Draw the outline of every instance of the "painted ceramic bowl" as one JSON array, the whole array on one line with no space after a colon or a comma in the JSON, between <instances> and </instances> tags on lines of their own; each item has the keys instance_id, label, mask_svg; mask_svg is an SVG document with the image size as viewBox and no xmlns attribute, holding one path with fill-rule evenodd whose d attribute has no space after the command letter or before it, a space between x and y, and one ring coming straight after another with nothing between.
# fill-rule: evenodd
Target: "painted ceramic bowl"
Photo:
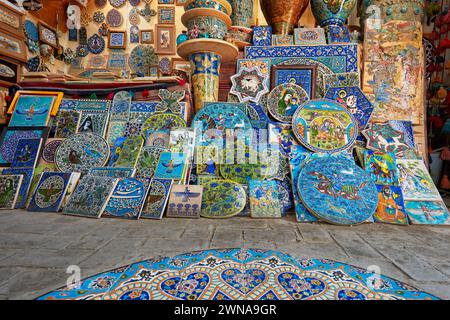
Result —
<instances>
[{"instance_id":1,"label":"painted ceramic bowl","mask_svg":"<svg viewBox=\"0 0 450 320\"><path fill-rule=\"evenodd\" d=\"M252 41L253 31L253 29L244 27L236 26L231 26L225 36L225 40L239 44L240 43L247 43L247 45L250 45Z\"/></svg>"},{"instance_id":2,"label":"painted ceramic bowl","mask_svg":"<svg viewBox=\"0 0 450 320\"><path fill-rule=\"evenodd\" d=\"M224 39L227 30L231 23L231 19L226 15L214 10L206 9L207 10L199 9L203 12L195 11L187 12L183 15L182 19L183 23L188 29L188 35L189 39L204 38Z\"/></svg>"},{"instance_id":3,"label":"painted ceramic bowl","mask_svg":"<svg viewBox=\"0 0 450 320\"><path fill-rule=\"evenodd\" d=\"M267 22L271 25L273 30L273 34L292 34L294 28L298 23L301 17L309 4L309 0L260 0L262 11Z\"/></svg>"},{"instance_id":4,"label":"painted ceramic bowl","mask_svg":"<svg viewBox=\"0 0 450 320\"><path fill-rule=\"evenodd\" d=\"M186 12L191 10L198 9L214 9L222 12L228 15L229 17L232 13L232 9L230 3L229 3L225 0L190 0L185 6L185 10Z\"/></svg>"},{"instance_id":5,"label":"painted ceramic bowl","mask_svg":"<svg viewBox=\"0 0 450 320\"><path fill-rule=\"evenodd\" d=\"M346 21L351 13L357 1L358 0L335 0L331 1L321 0L311 0L311 5L313 14L319 24L323 27L329 25L344 25Z\"/></svg>"}]
</instances>

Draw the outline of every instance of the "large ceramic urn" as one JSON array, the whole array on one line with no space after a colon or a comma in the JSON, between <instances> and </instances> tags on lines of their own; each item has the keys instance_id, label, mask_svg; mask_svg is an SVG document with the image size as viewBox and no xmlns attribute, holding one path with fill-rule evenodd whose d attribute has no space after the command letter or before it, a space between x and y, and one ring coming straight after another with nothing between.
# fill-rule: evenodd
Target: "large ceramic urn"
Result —
<instances>
[{"instance_id":1,"label":"large ceramic urn","mask_svg":"<svg viewBox=\"0 0 450 320\"><path fill-rule=\"evenodd\" d=\"M311 0L311 6L313 14L317 21L321 27L325 27L331 25L336 25L340 26L344 25L346 21L350 15L354 7L358 0Z\"/></svg>"},{"instance_id":2,"label":"large ceramic urn","mask_svg":"<svg viewBox=\"0 0 450 320\"><path fill-rule=\"evenodd\" d=\"M298 23L301 17L308 6L309 0L260 0L262 10L265 18L268 24L272 26L273 32L275 34L282 34L280 35L292 34L294 28Z\"/></svg>"}]
</instances>

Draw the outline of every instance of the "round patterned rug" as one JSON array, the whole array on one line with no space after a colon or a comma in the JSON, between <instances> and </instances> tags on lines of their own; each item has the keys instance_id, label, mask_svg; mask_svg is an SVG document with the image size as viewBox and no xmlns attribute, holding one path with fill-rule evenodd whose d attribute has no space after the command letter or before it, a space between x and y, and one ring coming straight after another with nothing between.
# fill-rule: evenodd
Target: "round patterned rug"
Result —
<instances>
[{"instance_id":1,"label":"round patterned rug","mask_svg":"<svg viewBox=\"0 0 450 320\"><path fill-rule=\"evenodd\" d=\"M152 259L136 263L93 276L84 280L75 288L65 287L37 298L39 300L73 299L94 300L287 300L392 300L405 299L420 300L427 299L438 300L438 298L401 282L357 267L325 259L298 259L278 251L249 249L224 249L194 252L170 258Z\"/></svg>"}]
</instances>

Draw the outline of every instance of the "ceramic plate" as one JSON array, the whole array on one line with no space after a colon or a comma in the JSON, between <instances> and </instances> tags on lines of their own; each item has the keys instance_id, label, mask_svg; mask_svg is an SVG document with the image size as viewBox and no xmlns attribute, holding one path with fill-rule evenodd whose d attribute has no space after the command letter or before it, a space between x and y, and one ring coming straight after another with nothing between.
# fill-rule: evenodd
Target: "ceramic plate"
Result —
<instances>
[{"instance_id":1,"label":"ceramic plate","mask_svg":"<svg viewBox=\"0 0 450 320\"><path fill-rule=\"evenodd\" d=\"M348 160L335 157L324 157L313 159L305 164L299 175L297 186L299 194L303 203L308 209L312 213L320 219L334 224L347 225L353 225L363 223L371 217L377 208L378 200L378 194L376 186L367 173L362 169Z\"/></svg>"},{"instance_id":2,"label":"ceramic plate","mask_svg":"<svg viewBox=\"0 0 450 320\"><path fill-rule=\"evenodd\" d=\"M319 100L312 100L305 103L297 109L292 121L293 130L296 137L305 147L315 152L334 153L345 150L351 147L356 139L358 132L357 128L358 123L351 113L344 107L335 101L324 99Z\"/></svg>"},{"instance_id":3,"label":"ceramic plate","mask_svg":"<svg viewBox=\"0 0 450 320\"><path fill-rule=\"evenodd\" d=\"M59 170L63 172L76 172L87 173L92 167L102 167L107 163L110 153L110 149L108 143L101 136L91 133L79 133L72 136L63 141L57 149L55 155L55 161Z\"/></svg>"},{"instance_id":4,"label":"ceramic plate","mask_svg":"<svg viewBox=\"0 0 450 320\"><path fill-rule=\"evenodd\" d=\"M228 180L215 180L204 184L201 216L207 218L226 218L238 215L245 207L247 198L245 189L240 185Z\"/></svg>"},{"instance_id":5,"label":"ceramic plate","mask_svg":"<svg viewBox=\"0 0 450 320\"><path fill-rule=\"evenodd\" d=\"M310 99L307 92L303 88L298 85L289 83L276 86L269 94L267 104L269 113L277 120L286 123L290 123L292 120L292 118L298 108L304 103Z\"/></svg>"}]
</instances>

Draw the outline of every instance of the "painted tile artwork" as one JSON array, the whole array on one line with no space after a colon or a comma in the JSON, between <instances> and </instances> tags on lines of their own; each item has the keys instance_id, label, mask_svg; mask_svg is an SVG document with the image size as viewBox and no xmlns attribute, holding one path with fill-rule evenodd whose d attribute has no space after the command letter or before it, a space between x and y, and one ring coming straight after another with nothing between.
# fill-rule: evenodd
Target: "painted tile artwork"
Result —
<instances>
[{"instance_id":1,"label":"painted tile artwork","mask_svg":"<svg viewBox=\"0 0 450 320\"><path fill-rule=\"evenodd\" d=\"M81 112L79 123L77 129L77 133L94 133L99 135L103 137L106 131L108 119L108 113L94 113L87 111Z\"/></svg>"},{"instance_id":2,"label":"painted tile artwork","mask_svg":"<svg viewBox=\"0 0 450 320\"><path fill-rule=\"evenodd\" d=\"M157 168L160 157L163 152L168 152L169 150L165 148L159 147L146 146L142 148L142 149L137 162L136 169L136 177L143 178L153 178L156 168Z\"/></svg>"},{"instance_id":3,"label":"painted tile artwork","mask_svg":"<svg viewBox=\"0 0 450 320\"><path fill-rule=\"evenodd\" d=\"M376 184L382 185L399 186L399 176L396 161L395 155L391 153L376 153L371 150L366 150L364 153L364 164L366 172L370 175L372 179Z\"/></svg>"},{"instance_id":4,"label":"painted tile artwork","mask_svg":"<svg viewBox=\"0 0 450 320\"><path fill-rule=\"evenodd\" d=\"M50 118L50 114L56 97L50 96L26 95L21 95L18 99L13 112L11 120L9 126L13 127L18 126L29 126L27 127L46 126Z\"/></svg>"},{"instance_id":5,"label":"painted tile artwork","mask_svg":"<svg viewBox=\"0 0 450 320\"><path fill-rule=\"evenodd\" d=\"M400 187L384 185L377 185L378 193L378 205L376 211L373 216L375 222L388 223L393 224L408 225L408 220L406 212L403 198L403 194Z\"/></svg>"},{"instance_id":6,"label":"painted tile artwork","mask_svg":"<svg viewBox=\"0 0 450 320\"><path fill-rule=\"evenodd\" d=\"M377 208L378 198L377 188L369 176L359 167L355 165L350 161L339 158L331 157L318 158L313 159L304 165L298 178L298 190L303 204L315 215L321 219L335 224L352 225L363 223L371 217Z\"/></svg>"},{"instance_id":7,"label":"painted tile artwork","mask_svg":"<svg viewBox=\"0 0 450 320\"><path fill-rule=\"evenodd\" d=\"M200 146L196 147L195 159L196 167L196 171L197 175L201 175L218 176L219 174L219 165L221 158L219 151L219 147L212 145L205 147Z\"/></svg>"},{"instance_id":8,"label":"painted tile artwork","mask_svg":"<svg viewBox=\"0 0 450 320\"><path fill-rule=\"evenodd\" d=\"M282 218L282 207L279 198L278 187L276 181L265 181L249 180L249 191L251 214L251 218Z\"/></svg>"},{"instance_id":9,"label":"painted tile artwork","mask_svg":"<svg viewBox=\"0 0 450 320\"><path fill-rule=\"evenodd\" d=\"M316 79L317 73L316 66L298 65L292 65L286 66L282 65L272 66L272 74L271 85L272 89L277 86L282 84L289 83L298 85L302 87L307 93L309 98L314 98L316 94L315 90L316 84Z\"/></svg>"},{"instance_id":10,"label":"painted tile artwork","mask_svg":"<svg viewBox=\"0 0 450 320\"><path fill-rule=\"evenodd\" d=\"M23 176L19 192L16 203L14 209L22 209L26 207L27 200L27 196L31 188L32 180L35 172L34 168L7 168L2 171L2 175L21 175Z\"/></svg>"},{"instance_id":11,"label":"painted tile artwork","mask_svg":"<svg viewBox=\"0 0 450 320\"><path fill-rule=\"evenodd\" d=\"M55 157L56 151L59 146L63 141L65 139L54 138L51 138L47 139L44 147L43 148L38 164L40 164L47 165L47 164L51 165L55 164Z\"/></svg>"},{"instance_id":12,"label":"painted tile artwork","mask_svg":"<svg viewBox=\"0 0 450 320\"><path fill-rule=\"evenodd\" d=\"M10 166L14 158L19 140L22 139L32 139L47 138L48 133L48 129L28 127L8 127L3 129L2 136L0 139L0 166Z\"/></svg>"},{"instance_id":13,"label":"painted tile artwork","mask_svg":"<svg viewBox=\"0 0 450 320\"><path fill-rule=\"evenodd\" d=\"M88 175L93 176L105 177L120 178L129 178L133 177L135 173L135 169L133 168L122 168L100 167L94 168L96 167L92 168L88 171Z\"/></svg>"},{"instance_id":14,"label":"painted tile artwork","mask_svg":"<svg viewBox=\"0 0 450 320\"><path fill-rule=\"evenodd\" d=\"M438 300L437 297L417 289L409 285L380 274L375 280L372 272L346 264L324 259L312 259L300 258L273 250L247 249L234 248L225 250L212 250L191 252L173 257L158 257L135 263L93 276L81 281L80 288L76 290L65 287L41 296L37 300L91 300L95 299L106 300L197 300L201 301L220 300L369 300Z\"/></svg>"},{"instance_id":15,"label":"painted tile artwork","mask_svg":"<svg viewBox=\"0 0 450 320\"><path fill-rule=\"evenodd\" d=\"M126 138L124 142L119 153L117 160L113 163L112 167L135 167L139 157L142 148L144 143L144 140L142 136L134 136Z\"/></svg>"},{"instance_id":16,"label":"painted tile artwork","mask_svg":"<svg viewBox=\"0 0 450 320\"><path fill-rule=\"evenodd\" d=\"M281 154L285 157L288 157L291 151L292 146L298 144L296 139L292 130L292 126L290 124L276 123L270 123L268 127L269 135L268 139L270 144L275 145L279 145Z\"/></svg>"},{"instance_id":17,"label":"painted tile artwork","mask_svg":"<svg viewBox=\"0 0 450 320\"><path fill-rule=\"evenodd\" d=\"M402 158L405 153L409 151L411 147L405 138L405 133L396 130L388 123L370 123L366 130L362 131L362 133L367 140L367 148L372 150L377 151L384 153L394 153L397 158Z\"/></svg>"},{"instance_id":18,"label":"painted tile artwork","mask_svg":"<svg viewBox=\"0 0 450 320\"><path fill-rule=\"evenodd\" d=\"M59 212L68 187L69 182L73 173L48 172L44 172L41 176L34 192L27 210L34 212Z\"/></svg>"},{"instance_id":19,"label":"painted tile artwork","mask_svg":"<svg viewBox=\"0 0 450 320\"><path fill-rule=\"evenodd\" d=\"M229 218L237 215L245 209L247 201L247 194L244 188L240 185L229 180L217 180L208 182L204 185L201 216L207 218Z\"/></svg>"},{"instance_id":20,"label":"painted tile artwork","mask_svg":"<svg viewBox=\"0 0 450 320\"><path fill-rule=\"evenodd\" d=\"M294 29L294 39L295 45L321 45L326 44L325 33L323 28L298 28Z\"/></svg>"},{"instance_id":21,"label":"painted tile artwork","mask_svg":"<svg viewBox=\"0 0 450 320\"><path fill-rule=\"evenodd\" d=\"M152 179L150 184L150 188L141 214L141 218L150 219L162 219L170 194L171 189L173 184L173 180L167 179Z\"/></svg>"},{"instance_id":22,"label":"painted tile artwork","mask_svg":"<svg viewBox=\"0 0 450 320\"><path fill-rule=\"evenodd\" d=\"M14 159L11 164L11 167L16 168L23 168L25 167L34 168L36 165L39 157L42 144L42 139L20 139L17 144Z\"/></svg>"},{"instance_id":23,"label":"painted tile artwork","mask_svg":"<svg viewBox=\"0 0 450 320\"><path fill-rule=\"evenodd\" d=\"M326 31L328 43L332 44L333 43L347 43L351 42L351 40L348 26L331 25L326 27Z\"/></svg>"},{"instance_id":24,"label":"painted tile artwork","mask_svg":"<svg viewBox=\"0 0 450 320\"><path fill-rule=\"evenodd\" d=\"M114 189L118 179L107 177L84 176L80 181L72 195L68 203L63 210L63 214L94 218L99 218L106 203L107 198Z\"/></svg>"},{"instance_id":25,"label":"painted tile artwork","mask_svg":"<svg viewBox=\"0 0 450 320\"><path fill-rule=\"evenodd\" d=\"M202 205L203 186L180 185L176 185L172 187L172 188L168 204L166 217L191 218L200 218L200 214Z\"/></svg>"},{"instance_id":26,"label":"painted tile artwork","mask_svg":"<svg viewBox=\"0 0 450 320\"><path fill-rule=\"evenodd\" d=\"M55 138L66 138L76 133L77 128L80 117L80 113L76 111L72 110L60 110L56 117L56 129Z\"/></svg>"},{"instance_id":27,"label":"painted tile artwork","mask_svg":"<svg viewBox=\"0 0 450 320\"><path fill-rule=\"evenodd\" d=\"M272 90L268 96L267 104L269 113L277 120L284 123L291 123L294 115L297 110L303 103L307 102L310 98L307 92L300 86L296 84L290 83L284 83L277 86Z\"/></svg>"},{"instance_id":28,"label":"painted tile artwork","mask_svg":"<svg viewBox=\"0 0 450 320\"><path fill-rule=\"evenodd\" d=\"M89 133L78 133L63 141L56 151L55 156L55 161L59 170L63 172L77 172L86 173L90 168L103 166L107 163L110 153L109 145L107 143L103 138L95 134Z\"/></svg>"},{"instance_id":29,"label":"painted tile artwork","mask_svg":"<svg viewBox=\"0 0 450 320\"><path fill-rule=\"evenodd\" d=\"M159 147L169 149L170 137L171 132L165 131L147 131L147 138L145 144L145 146L154 147Z\"/></svg>"},{"instance_id":30,"label":"painted tile artwork","mask_svg":"<svg viewBox=\"0 0 450 320\"><path fill-rule=\"evenodd\" d=\"M169 148L172 152L179 153L186 153L190 159L192 158L194 153L195 145L197 134L197 130L194 128L189 128L185 129L172 130L170 133L169 144Z\"/></svg>"},{"instance_id":31,"label":"painted tile artwork","mask_svg":"<svg viewBox=\"0 0 450 320\"><path fill-rule=\"evenodd\" d=\"M141 210L144 204L150 184L150 179L122 178L117 180L118 181L110 196L102 213L102 217L112 217L130 219L139 219Z\"/></svg>"},{"instance_id":32,"label":"painted tile artwork","mask_svg":"<svg viewBox=\"0 0 450 320\"><path fill-rule=\"evenodd\" d=\"M374 108L372 104L365 95L359 87L355 86L351 86L349 87L337 87L329 88L325 96L326 100L327 99L333 100L339 103L345 107L351 112L358 122L358 127L360 132L365 129L371 117Z\"/></svg>"},{"instance_id":33,"label":"painted tile artwork","mask_svg":"<svg viewBox=\"0 0 450 320\"><path fill-rule=\"evenodd\" d=\"M347 73L339 73L325 74L323 77L324 87L326 93L330 88L341 87L360 87L360 74L356 72L351 72Z\"/></svg>"},{"instance_id":34,"label":"painted tile artwork","mask_svg":"<svg viewBox=\"0 0 450 320\"><path fill-rule=\"evenodd\" d=\"M353 143L358 135L357 126L357 121L349 111L336 102L329 100L311 100L298 108L293 118L293 130L295 135L300 142L309 149L316 152L335 153L349 148Z\"/></svg>"},{"instance_id":35,"label":"painted tile artwork","mask_svg":"<svg viewBox=\"0 0 450 320\"><path fill-rule=\"evenodd\" d=\"M418 224L441 225L450 225L450 215L447 206L441 201L405 201L405 208L408 215L409 219L412 224Z\"/></svg>"},{"instance_id":36,"label":"painted tile artwork","mask_svg":"<svg viewBox=\"0 0 450 320\"><path fill-rule=\"evenodd\" d=\"M414 201L443 201L423 161L421 160L409 160L397 159L397 166L399 173L400 184L405 200Z\"/></svg>"},{"instance_id":37,"label":"painted tile artwork","mask_svg":"<svg viewBox=\"0 0 450 320\"><path fill-rule=\"evenodd\" d=\"M271 46L272 44L272 27L270 26L256 26L254 27L253 28L253 46Z\"/></svg>"},{"instance_id":38,"label":"painted tile artwork","mask_svg":"<svg viewBox=\"0 0 450 320\"><path fill-rule=\"evenodd\" d=\"M14 209L17 199L18 198L23 177L22 175L0 175L0 210L7 209Z\"/></svg>"},{"instance_id":39,"label":"painted tile artwork","mask_svg":"<svg viewBox=\"0 0 450 320\"><path fill-rule=\"evenodd\" d=\"M179 153L163 152L160 156L158 164L155 171L154 178L165 179L181 180L185 172L186 167L187 163L187 155L183 153Z\"/></svg>"}]
</instances>

